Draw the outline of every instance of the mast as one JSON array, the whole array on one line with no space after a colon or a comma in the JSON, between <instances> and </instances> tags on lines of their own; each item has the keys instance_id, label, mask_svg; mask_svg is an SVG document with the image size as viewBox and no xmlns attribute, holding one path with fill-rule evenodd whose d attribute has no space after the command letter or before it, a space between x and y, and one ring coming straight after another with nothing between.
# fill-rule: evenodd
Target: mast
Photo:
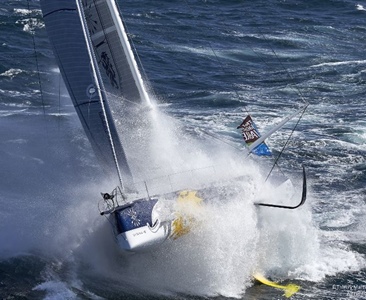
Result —
<instances>
[{"instance_id":1,"label":"mast","mask_svg":"<svg viewBox=\"0 0 366 300\"><path fill-rule=\"evenodd\" d=\"M94 53L92 49L92 44L89 36L82 5L80 2L82 0L76 0L79 15L81 22L82 27L90 60L91 68L95 81L96 88L98 93L103 114L106 121L106 130L108 135L110 146L112 151L113 157L115 164L117 173L122 190L125 189L122 178L117 155L109 124L108 116L107 116L102 93L105 89L104 90L103 82L99 79L101 78L99 70L96 66L95 57Z\"/></svg>"},{"instance_id":2,"label":"mast","mask_svg":"<svg viewBox=\"0 0 366 300\"><path fill-rule=\"evenodd\" d=\"M121 175L124 183L130 185L133 181L131 172L108 104L106 94L101 83L102 82L101 75L98 71L97 63L90 53L94 53L86 34L82 24L77 4L81 5L81 1L49 0L40 0L44 20L49 39L62 76L76 111L81 123L94 151L95 155L106 174L112 177L116 177L116 164L120 178ZM91 62L93 62L93 68L91 68Z\"/></svg>"}]
</instances>

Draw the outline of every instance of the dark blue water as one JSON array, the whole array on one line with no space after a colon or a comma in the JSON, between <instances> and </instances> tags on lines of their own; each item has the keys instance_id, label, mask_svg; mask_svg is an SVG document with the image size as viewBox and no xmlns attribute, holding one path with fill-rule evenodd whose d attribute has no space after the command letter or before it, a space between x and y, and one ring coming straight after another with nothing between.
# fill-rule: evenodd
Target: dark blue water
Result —
<instances>
[{"instance_id":1,"label":"dark blue water","mask_svg":"<svg viewBox=\"0 0 366 300\"><path fill-rule=\"evenodd\" d=\"M238 201L229 198L230 194L217 205L209 208L210 215L202 230L150 253L127 256L118 254L110 240L108 225L98 214L97 203L99 193L105 186L102 173L94 158L61 79L48 41L38 1L3 0L0 5L0 234L0 299L283 299L281 291L255 284L250 275L257 268L283 283L294 282L303 287L292 299L366 299L365 257L366 247L365 223L366 175L366 115L363 102L366 89L366 3L348 0L326 1L119 1L127 27L159 107L169 117L171 128L177 124L191 139L210 146L211 153L224 142L238 148L242 147L241 135L235 128L249 111L261 131L265 131L305 103L310 104L296 128L296 118L267 141L275 155L279 154L291 134L291 138L278 163L285 174L299 184L302 164L306 166L309 183L308 205L295 212L255 211L248 199L256 198L260 181L248 162L247 169L253 170L253 177L245 183L246 196ZM274 160L260 160L265 175ZM196 152L197 161L209 160L204 154ZM274 195L267 191L272 202Z\"/></svg>"}]
</instances>

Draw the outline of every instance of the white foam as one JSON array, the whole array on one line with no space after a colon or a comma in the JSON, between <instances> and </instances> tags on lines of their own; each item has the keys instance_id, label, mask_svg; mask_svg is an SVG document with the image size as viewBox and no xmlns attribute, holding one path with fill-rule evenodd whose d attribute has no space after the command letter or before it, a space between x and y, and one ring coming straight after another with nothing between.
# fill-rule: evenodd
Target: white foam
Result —
<instances>
[{"instance_id":1,"label":"white foam","mask_svg":"<svg viewBox=\"0 0 366 300\"><path fill-rule=\"evenodd\" d=\"M289 274L295 278L303 280L307 280L317 282L323 280L327 276L334 276L340 273L350 272L354 271L358 271L364 267L365 263L365 259L361 254L351 251L346 247L339 245L339 247L335 246L322 247L319 253L315 256L314 256L312 261L305 265L301 265Z\"/></svg>"},{"instance_id":2,"label":"white foam","mask_svg":"<svg viewBox=\"0 0 366 300\"><path fill-rule=\"evenodd\" d=\"M21 15L23 16L28 15L34 13L41 14L41 10L37 9L30 10L28 9L20 9L15 8L14 11L17 15Z\"/></svg>"},{"instance_id":3,"label":"white foam","mask_svg":"<svg viewBox=\"0 0 366 300\"><path fill-rule=\"evenodd\" d=\"M72 275L84 282L85 277L92 277L92 283L102 279L106 283L102 289L125 292L127 286L136 291L141 289L151 294L162 294L179 293L206 296L242 297L246 288L252 285L252 273L257 270L282 278L292 277L297 279L318 281L329 275L347 271L360 269L364 263L362 257L344 246L342 242L334 243L334 235L325 236L314 226L310 209L311 195L306 206L294 211L278 210L266 208L257 208L252 204L260 199L273 202L293 204L300 201L300 190L296 181L293 185L288 182L279 189L271 184L263 185L263 178L258 169L252 166L241 157L237 160L235 155L228 150L219 149L220 156L224 153L226 157L233 157L232 164L226 164L215 171L218 173L228 171L245 171L246 177L232 188L218 187L219 194L211 194L191 233L176 240L170 240L152 252L129 255L122 254L117 251L108 222L99 216L96 208L97 196L103 187L98 181L98 186L92 184L83 186L79 183L73 191L55 191L59 197L65 198L65 203L57 209L45 206L38 211L39 218L27 225L32 225L31 236L23 235L24 240L2 234L1 240L7 240L9 249L25 249L36 245L48 254L68 259L77 267ZM155 136L153 141L161 143L166 153L162 159L169 161L173 168L182 164L180 160L174 161L175 151L183 150L179 154L184 162L188 161L190 167L200 163L202 154L185 155L188 147L194 145L202 146L197 141L175 148L175 135ZM64 297L77 297L69 284L52 279L36 287L47 292L48 299L60 299ZM164 119L159 130L176 129L168 120ZM205 163L218 164L217 156L203 156ZM160 155L157 150L149 155ZM28 207L23 207L23 213L28 212ZM111 183L105 184L107 191ZM87 270L83 272L83 266L87 266ZM184 141L191 141L186 136Z\"/></svg>"},{"instance_id":4,"label":"white foam","mask_svg":"<svg viewBox=\"0 0 366 300\"><path fill-rule=\"evenodd\" d=\"M350 61L346 61L332 62L323 63L315 65L313 65L310 67L317 68L315 67L332 66L349 65L361 65L366 64L366 60L354 60Z\"/></svg>"},{"instance_id":5,"label":"white foam","mask_svg":"<svg viewBox=\"0 0 366 300\"><path fill-rule=\"evenodd\" d=\"M360 4L356 4L356 8L357 10L366 11L365 7L364 6Z\"/></svg>"},{"instance_id":6,"label":"white foam","mask_svg":"<svg viewBox=\"0 0 366 300\"><path fill-rule=\"evenodd\" d=\"M97 228L80 245L78 259L86 260L88 265L93 266L94 271L87 275L98 281L99 276L110 279L113 288L131 286L137 290L141 287L150 294L180 293L207 296L223 295L229 297L242 297L246 288L252 284L252 273L256 270L282 278L292 277L297 279L318 281L329 275L361 268L363 262L362 257L339 243L334 244L324 237L314 224L310 206L312 198L309 194L308 204L294 211L265 208L257 209L252 203L260 200L274 203L292 204L299 203L301 196L301 189L298 182L292 185L289 181L279 189L271 184L263 185L263 178L258 168L254 167L242 157L237 158L235 151L215 146L204 139L203 144L179 133L182 129L175 121L157 113L153 130L142 134L143 139L148 136L148 156L144 157L150 162L155 159L169 170L177 171L183 166L189 169L211 165L216 167L216 174L241 172L247 175L235 188L226 189L221 186L219 195L212 195L204 206L204 211L191 233L174 241L169 241L155 251L127 256L121 255L117 252L112 238L106 239L108 229ZM183 179L176 180L181 183L192 176L191 172L182 172ZM342 224L348 224L353 220L345 220ZM103 235L104 243L99 240Z\"/></svg>"},{"instance_id":7,"label":"white foam","mask_svg":"<svg viewBox=\"0 0 366 300\"><path fill-rule=\"evenodd\" d=\"M8 77L13 78L18 75L24 72L23 70L19 69L12 69L14 68L10 69L0 74L0 76Z\"/></svg>"},{"instance_id":8,"label":"white foam","mask_svg":"<svg viewBox=\"0 0 366 300\"><path fill-rule=\"evenodd\" d=\"M55 300L74 299L78 299L77 295L71 290L69 288L67 284L63 282L59 281L48 281L43 283L42 283L33 288L33 290L40 291L45 291L46 293L44 300Z\"/></svg>"},{"instance_id":9,"label":"white foam","mask_svg":"<svg viewBox=\"0 0 366 300\"><path fill-rule=\"evenodd\" d=\"M331 228L341 228L349 226L355 223L356 218L352 209L344 209L338 208L336 212L324 214L324 217L322 221L322 225Z\"/></svg>"},{"instance_id":10,"label":"white foam","mask_svg":"<svg viewBox=\"0 0 366 300\"><path fill-rule=\"evenodd\" d=\"M212 204L204 207L196 226L191 233L176 240L169 240L161 247L151 252L122 256L117 253L111 254L111 250L115 245L102 244L94 238L88 239L81 249L82 259L88 259L88 263L94 267L93 274L95 281L100 276L104 278L109 278L112 287L119 286L123 287L127 284L137 290L141 289L151 294L179 293L208 296L224 295L228 297L237 297L243 293L246 287L250 285L251 275L255 262L255 252L253 248L257 241L256 219L253 206L248 202L235 199L227 202L226 198L220 198L221 203ZM85 249L89 249L86 254Z\"/></svg>"},{"instance_id":11,"label":"white foam","mask_svg":"<svg viewBox=\"0 0 366 300\"><path fill-rule=\"evenodd\" d=\"M16 21L16 24L22 24L23 26L23 31L27 32L31 34L35 34L35 30L37 29L44 28L45 26L43 22L36 18L26 18L28 19L23 19Z\"/></svg>"}]
</instances>

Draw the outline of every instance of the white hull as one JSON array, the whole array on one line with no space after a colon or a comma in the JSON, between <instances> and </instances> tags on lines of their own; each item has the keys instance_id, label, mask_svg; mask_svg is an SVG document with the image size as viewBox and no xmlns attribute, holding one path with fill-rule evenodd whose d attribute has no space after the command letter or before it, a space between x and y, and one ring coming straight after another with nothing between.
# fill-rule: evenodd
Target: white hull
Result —
<instances>
[{"instance_id":1,"label":"white hull","mask_svg":"<svg viewBox=\"0 0 366 300\"><path fill-rule=\"evenodd\" d=\"M116 237L118 246L123 250L130 251L141 251L148 250L153 247L161 244L168 238L170 233L169 226L160 226L155 232L154 229L147 225L139 228L133 229L123 233L117 235Z\"/></svg>"}]
</instances>

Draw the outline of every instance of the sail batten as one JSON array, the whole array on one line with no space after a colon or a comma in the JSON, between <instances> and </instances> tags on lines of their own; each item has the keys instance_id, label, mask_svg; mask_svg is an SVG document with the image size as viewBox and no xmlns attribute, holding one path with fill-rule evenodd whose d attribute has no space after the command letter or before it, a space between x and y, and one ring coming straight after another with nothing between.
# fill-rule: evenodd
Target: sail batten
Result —
<instances>
[{"instance_id":1,"label":"sail batten","mask_svg":"<svg viewBox=\"0 0 366 300\"><path fill-rule=\"evenodd\" d=\"M116 28L114 24L113 26L112 26L108 28L104 29L104 32L100 32L96 33L91 36L91 39L94 41L102 37L105 33L108 34L112 32L112 31L116 31ZM97 44L96 46L98 49L99 44Z\"/></svg>"},{"instance_id":2,"label":"sail batten","mask_svg":"<svg viewBox=\"0 0 366 300\"><path fill-rule=\"evenodd\" d=\"M64 9L59 9L55 10L43 15L44 18L47 17L52 14L55 13L62 11L76 11L76 9L68 8L62 8Z\"/></svg>"}]
</instances>

